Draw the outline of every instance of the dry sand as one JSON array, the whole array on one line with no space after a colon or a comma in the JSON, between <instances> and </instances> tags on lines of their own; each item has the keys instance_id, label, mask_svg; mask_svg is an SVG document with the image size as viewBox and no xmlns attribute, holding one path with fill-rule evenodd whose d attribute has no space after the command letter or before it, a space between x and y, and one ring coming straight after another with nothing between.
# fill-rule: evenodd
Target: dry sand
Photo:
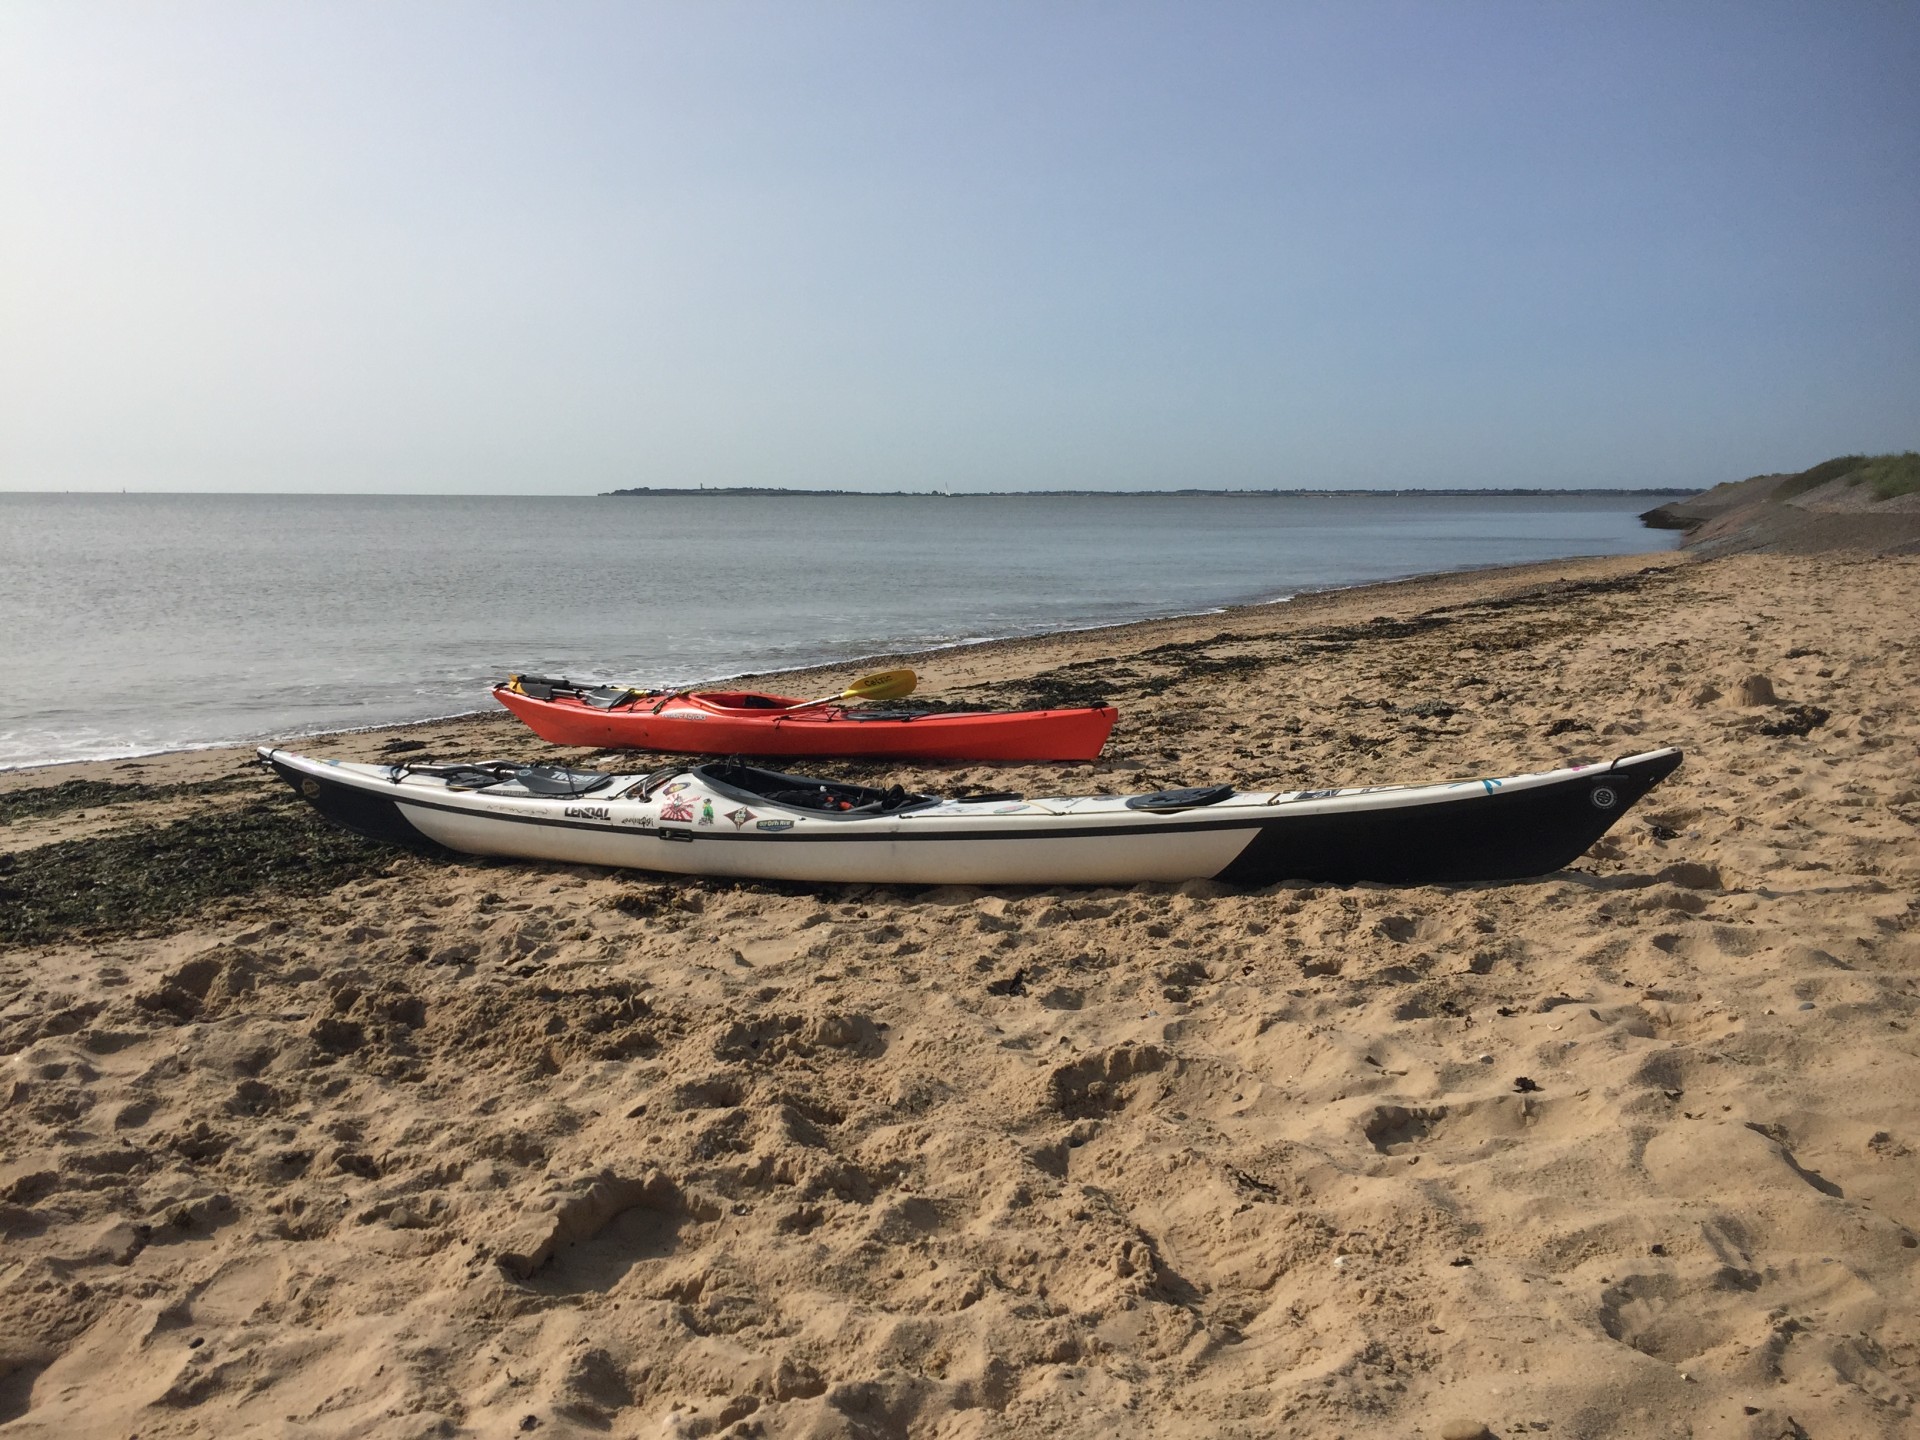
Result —
<instances>
[{"instance_id":1,"label":"dry sand","mask_svg":"<svg viewBox=\"0 0 1920 1440\"><path fill-rule=\"evenodd\" d=\"M663 882L628 873L347 852L302 895L288 870L227 875L233 894L140 934L53 935L0 953L0 1436L1442 1436L1912 1436L1920 1383L1920 844L1920 559L1749 556L1583 561L1377 587L1264 609L935 655L921 665L930 693L1003 695L1092 684L1124 705L1111 759L1097 768L913 771L912 783L1072 792L1220 781L1286 787L1480 775L1680 743L1687 765L1574 870L1512 886L910 891ZM243 816L264 792L234 751L0 777L0 803L73 777L200 787L123 792L0 828L0 906L122 838L160 858L190 842L166 821ZM537 752L511 725L492 719L319 741L322 754ZM1782 704L1739 704L1756 671Z\"/></svg>"}]
</instances>

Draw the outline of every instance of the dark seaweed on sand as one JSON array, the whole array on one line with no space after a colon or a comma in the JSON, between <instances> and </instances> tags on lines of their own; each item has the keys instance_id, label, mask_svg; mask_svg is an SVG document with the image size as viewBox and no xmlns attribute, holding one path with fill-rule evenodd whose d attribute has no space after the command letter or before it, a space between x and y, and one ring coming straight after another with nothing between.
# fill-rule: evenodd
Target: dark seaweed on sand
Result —
<instances>
[{"instance_id":1,"label":"dark seaweed on sand","mask_svg":"<svg viewBox=\"0 0 1920 1440\"><path fill-rule=\"evenodd\" d=\"M1113 685L1072 674L1079 666L1071 666L1021 679L978 683L966 688L978 706L983 700L989 709L1015 710L1072 709L1106 705ZM1108 671L1108 682L1114 677Z\"/></svg>"},{"instance_id":2,"label":"dark seaweed on sand","mask_svg":"<svg viewBox=\"0 0 1920 1440\"><path fill-rule=\"evenodd\" d=\"M92 780L69 780L58 785L0 793L0 827L75 810L212 793L258 782L249 777L227 777L205 781L154 785L141 783Z\"/></svg>"},{"instance_id":3,"label":"dark seaweed on sand","mask_svg":"<svg viewBox=\"0 0 1920 1440\"><path fill-rule=\"evenodd\" d=\"M1013 698L1009 708L1019 709L1069 709L1107 705L1109 687L1100 684L1060 678L1043 674L1029 678Z\"/></svg>"},{"instance_id":4,"label":"dark seaweed on sand","mask_svg":"<svg viewBox=\"0 0 1920 1440\"><path fill-rule=\"evenodd\" d=\"M1782 706L1777 716L1758 725L1757 730L1759 734L1772 737L1805 737L1814 729L1823 725L1831 718L1828 710L1819 706L1796 704Z\"/></svg>"},{"instance_id":5,"label":"dark seaweed on sand","mask_svg":"<svg viewBox=\"0 0 1920 1440\"><path fill-rule=\"evenodd\" d=\"M129 827L104 836L62 842L0 856L0 946L58 943L80 937L162 932L217 902L271 891L279 895L315 895L351 880L382 873L395 861L395 851L341 830L291 798L259 800L162 825Z\"/></svg>"}]
</instances>

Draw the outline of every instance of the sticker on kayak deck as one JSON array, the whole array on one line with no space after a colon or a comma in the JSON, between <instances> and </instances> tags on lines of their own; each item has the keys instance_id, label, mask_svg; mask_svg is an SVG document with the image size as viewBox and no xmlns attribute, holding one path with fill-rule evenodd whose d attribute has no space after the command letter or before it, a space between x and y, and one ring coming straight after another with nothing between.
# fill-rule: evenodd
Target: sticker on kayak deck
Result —
<instances>
[{"instance_id":1,"label":"sticker on kayak deck","mask_svg":"<svg viewBox=\"0 0 1920 1440\"><path fill-rule=\"evenodd\" d=\"M1503 785L1504 781L1492 779L1484 779L1479 782L1485 787L1485 793L1491 795L1495 793L1496 789Z\"/></svg>"},{"instance_id":2,"label":"sticker on kayak deck","mask_svg":"<svg viewBox=\"0 0 1920 1440\"><path fill-rule=\"evenodd\" d=\"M675 797L666 800L661 804L658 814L659 820L663 822L674 821L681 822L692 821L694 814L691 800Z\"/></svg>"},{"instance_id":3,"label":"sticker on kayak deck","mask_svg":"<svg viewBox=\"0 0 1920 1440\"><path fill-rule=\"evenodd\" d=\"M711 798L705 798L702 803L698 823L703 826L710 826L714 824L715 818L713 802Z\"/></svg>"},{"instance_id":4,"label":"sticker on kayak deck","mask_svg":"<svg viewBox=\"0 0 1920 1440\"><path fill-rule=\"evenodd\" d=\"M779 832L791 829L796 822L790 819L764 819L757 822L756 829L765 832Z\"/></svg>"},{"instance_id":5,"label":"sticker on kayak deck","mask_svg":"<svg viewBox=\"0 0 1920 1440\"><path fill-rule=\"evenodd\" d=\"M737 831L756 818L754 812L744 806L725 813L725 818L730 819Z\"/></svg>"},{"instance_id":6,"label":"sticker on kayak deck","mask_svg":"<svg viewBox=\"0 0 1920 1440\"><path fill-rule=\"evenodd\" d=\"M594 819L603 821L612 819L610 810L607 806L590 805L586 806L568 806L563 810L564 817L573 818Z\"/></svg>"},{"instance_id":7,"label":"sticker on kayak deck","mask_svg":"<svg viewBox=\"0 0 1920 1440\"><path fill-rule=\"evenodd\" d=\"M1025 811L1033 807L1024 802L1011 802L995 806L992 813L1001 814L1013 813Z\"/></svg>"},{"instance_id":8,"label":"sticker on kayak deck","mask_svg":"<svg viewBox=\"0 0 1920 1440\"><path fill-rule=\"evenodd\" d=\"M688 787L689 781L682 779L673 781L665 785L659 793L664 796L674 795Z\"/></svg>"}]
</instances>

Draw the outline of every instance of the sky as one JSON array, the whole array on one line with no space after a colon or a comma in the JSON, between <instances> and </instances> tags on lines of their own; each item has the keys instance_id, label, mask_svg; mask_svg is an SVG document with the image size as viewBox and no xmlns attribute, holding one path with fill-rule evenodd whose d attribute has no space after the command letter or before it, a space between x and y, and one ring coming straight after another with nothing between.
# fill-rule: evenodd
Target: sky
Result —
<instances>
[{"instance_id":1,"label":"sky","mask_svg":"<svg viewBox=\"0 0 1920 1440\"><path fill-rule=\"evenodd\" d=\"M1920 6L1900 0L1805 3L1344 3L917 0L547 0L9 1L0 8L0 489L575 494L646 485L926 490L1706 485L1849 453L1920 448Z\"/></svg>"}]
</instances>

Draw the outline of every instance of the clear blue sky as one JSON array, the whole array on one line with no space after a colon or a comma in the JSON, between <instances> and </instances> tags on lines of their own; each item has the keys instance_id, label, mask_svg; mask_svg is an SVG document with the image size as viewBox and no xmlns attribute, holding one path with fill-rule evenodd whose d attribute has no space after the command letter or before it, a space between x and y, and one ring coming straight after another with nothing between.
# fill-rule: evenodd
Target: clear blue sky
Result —
<instances>
[{"instance_id":1,"label":"clear blue sky","mask_svg":"<svg viewBox=\"0 0 1920 1440\"><path fill-rule=\"evenodd\" d=\"M869 0L637 3L105 3L10 0L0 8L0 488L575 493L648 483L904 489L1706 484L1852 451L1920 448L1920 11L1915 3L1116 3Z\"/></svg>"}]
</instances>

